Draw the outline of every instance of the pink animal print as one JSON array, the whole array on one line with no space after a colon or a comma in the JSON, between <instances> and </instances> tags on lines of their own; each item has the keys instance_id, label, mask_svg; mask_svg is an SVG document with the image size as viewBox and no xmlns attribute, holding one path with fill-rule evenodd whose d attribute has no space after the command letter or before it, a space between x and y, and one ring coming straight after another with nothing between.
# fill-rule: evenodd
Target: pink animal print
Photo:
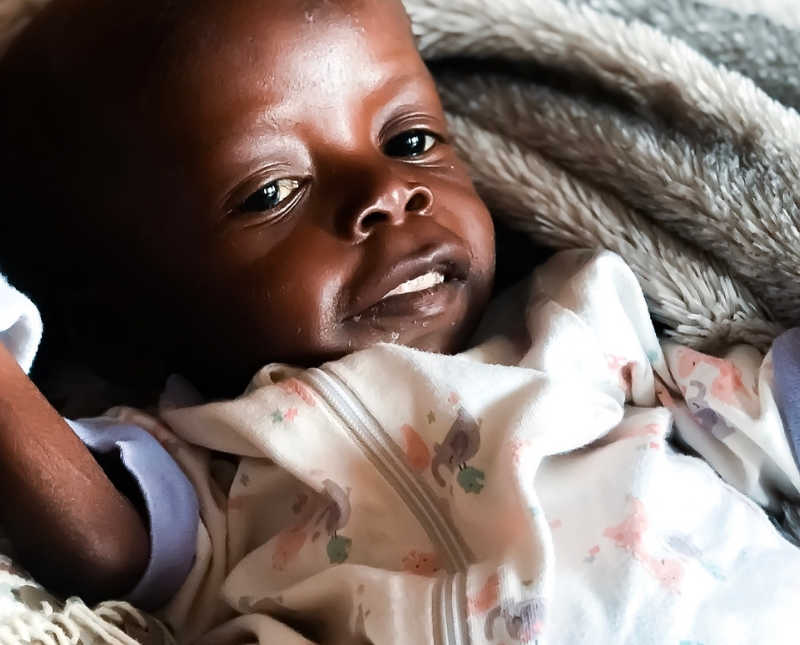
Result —
<instances>
[{"instance_id":1,"label":"pink animal print","mask_svg":"<svg viewBox=\"0 0 800 645\"><path fill-rule=\"evenodd\" d=\"M309 406L314 408L315 402L313 396L309 388L302 382L295 378L291 378L281 382L278 385L284 392L298 396L301 400Z\"/></svg>"},{"instance_id":2,"label":"pink animal print","mask_svg":"<svg viewBox=\"0 0 800 645\"><path fill-rule=\"evenodd\" d=\"M606 356L608 367L611 372L616 374L621 388L627 397L632 396L633 376L633 370L636 364L636 361L630 361L626 358L609 354Z\"/></svg>"},{"instance_id":3,"label":"pink animal print","mask_svg":"<svg viewBox=\"0 0 800 645\"><path fill-rule=\"evenodd\" d=\"M743 384L740 371L734 364L729 361L709 356L688 348L681 348L677 353L677 367L678 377L683 380L688 379L694 372L698 365L705 364L718 369L718 375L711 383L711 394L719 400L732 405L736 403L737 394L750 397L751 393Z\"/></svg>"},{"instance_id":4,"label":"pink animal print","mask_svg":"<svg viewBox=\"0 0 800 645\"><path fill-rule=\"evenodd\" d=\"M305 531L301 529L290 529L281 533L277 536L275 550L272 557L272 565L274 570L283 571L295 559L302 549L305 544L307 539L307 535Z\"/></svg>"},{"instance_id":5,"label":"pink animal print","mask_svg":"<svg viewBox=\"0 0 800 645\"><path fill-rule=\"evenodd\" d=\"M431 457L429 448L423 438L417 433L413 427L409 425L404 425L401 430L404 438L406 458L410 467L418 472L425 472L431 463Z\"/></svg>"},{"instance_id":6,"label":"pink animal print","mask_svg":"<svg viewBox=\"0 0 800 645\"><path fill-rule=\"evenodd\" d=\"M492 574L477 595L468 599L468 612L472 615L476 615L483 614L498 605L499 597L499 578L497 574Z\"/></svg>"},{"instance_id":7,"label":"pink animal print","mask_svg":"<svg viewBox=\"0 0 800 645\"><path fill-rule=\"evenodd\" d=\"M605 529L603 535L613 540L619 548L626 550L637 560L642 563L658 581L667 588L678 593L683 574L683 566L678 560L654 556L647 552L644 543L644 536L649 524L645 508L641 501L632 497L633 512L620 525Z\"/></svg>"},{"instance_id":8,"label":"pink animal print","mask_svg":"<svg viewBox=\"0 0 800 645\"><path fill-rule=\"evenodd\" d=\"M418 575L431 577L436 576L441 569L438 562L438 556L434 553L423 553L416 551L411 551L402 561L404 571Z\"/></svg>"}]
</instances>

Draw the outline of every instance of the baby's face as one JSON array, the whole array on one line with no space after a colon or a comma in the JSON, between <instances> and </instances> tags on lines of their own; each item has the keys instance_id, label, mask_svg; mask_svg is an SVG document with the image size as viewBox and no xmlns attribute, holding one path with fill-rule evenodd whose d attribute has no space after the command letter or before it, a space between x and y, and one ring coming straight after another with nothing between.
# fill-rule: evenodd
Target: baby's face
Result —
<instances>
[{"instance_id":1,"label":"baby's face","mask_svg":"<svg viewBox=\"0 0 800 645\"><path fill-rule=\"evenodd\" d=\"M329 0L316 2L239 0L232 2L202 2L172 41L159 81L133 119L133 167L139 169L119 195L135 218L117 218L111 227L129 261L141 267L143 284L156 283L171 296L165 315L180 322L177 341L225 374L242 376L270 361L314 364L385 340L430 351L454 351L465 341L488 299L494 274L494 237L491 219L448 139L443 112L433 81L416 50L402 5L394 0Z\"/></svg>"}]
</instances>

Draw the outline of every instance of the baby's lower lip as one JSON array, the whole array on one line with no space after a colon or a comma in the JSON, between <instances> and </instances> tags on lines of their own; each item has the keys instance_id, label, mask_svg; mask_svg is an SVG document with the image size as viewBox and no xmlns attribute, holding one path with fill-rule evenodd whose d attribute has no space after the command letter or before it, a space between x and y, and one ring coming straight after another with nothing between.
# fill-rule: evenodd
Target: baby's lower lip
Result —
<instances>
[{"instance_id":1,"label":"baby's lower lip","mask_svg":"<svg viewBox=\"0 0 800 645\"><path fill-rule=\"evenodd\" d=\"M392 330L397 328L397 322L405 320L411 323L421 323L442 315L456 305L463 290L464 282L459 280L449 280L424 290L385 298L367 309L358 315L351 317L352 322L370 324L389 329L384 323L391 321Z\"/></svg>"}]
</instances>

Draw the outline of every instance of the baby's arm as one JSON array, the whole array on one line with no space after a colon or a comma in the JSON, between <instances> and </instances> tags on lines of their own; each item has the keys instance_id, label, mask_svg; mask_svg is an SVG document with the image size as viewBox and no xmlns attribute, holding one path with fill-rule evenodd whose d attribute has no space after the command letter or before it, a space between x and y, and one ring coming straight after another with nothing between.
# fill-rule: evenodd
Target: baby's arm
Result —
<instances>
[{"instance_id":1,"label":"baby's arm","mask_svg":"<svg viewBox=\"0 0 800 645\"><path fill-rule=\"evenodd\" d=\"M113 485L87 449L29 379L5 347L0 342L0 491L0 525L11 540L22 562L41 583L52 590L80 595L89 600L116 597L125 593L136 583L147 565L150 547L147 528L134 507Z\"/></svg>"}]
</instances>

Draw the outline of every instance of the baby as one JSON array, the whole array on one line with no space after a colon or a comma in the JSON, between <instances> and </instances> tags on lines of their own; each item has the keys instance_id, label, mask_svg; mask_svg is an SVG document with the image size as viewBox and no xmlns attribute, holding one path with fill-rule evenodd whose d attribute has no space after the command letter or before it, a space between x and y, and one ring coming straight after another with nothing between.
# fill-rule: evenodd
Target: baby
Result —
<instances>
[{"instance_id":1,"label":"baby","mask_svg":"<svg viewBox=\"0 0 800 645\"><path fill-rule=\"evenodd\" d=\"M51 588L95 598L124 595L161 613L182 640L211 642L532 642L549 636L562 642L637 642L657 635L662 642L782 641L800 594L800 553L781 538L755 504L720 480L701 460L677 454L665 440L675 416L685 440L741 491L768 507L780 496L800 495L800 479L773 396L771 360L744 349L725 361L658 343L637 281L617 257L573 252L559 255L487 312L495 266L493 223L451 145L434 83L416 51L408 19L397 0L54 0L0 62L0 167L6 187L0 249L4 271L40 305L50 338L41 355L47 383L58 364L79 362L136 395L128 403L154 402L168 373L182 373L200 392L173 378L157 409L117 408L102 418L66 424L0 345L0 468L2 526L32 571ZM732 623L736 606L749 608L748 624ZM4 342L16 340L10 323Z\"/></svg>"},{"instance_id":2,"label":"baby","mask_svg":"<svg viewBox=\"0 0 800 645\"><path fill-rule=\"evenodd\" d=\"M493 223L447 139L445 118L432 80L414 47L409 23L399 2L272 2L267 10L258 2L137 2L56 1L9 53L3 68L4 106L3 176L16 188L6 213L26 211L36 217L4 217L2 258L10 271L23 266L14 282L36 296L49 329L92 326L81 338L79 358L113 382L129 382L155 361L187 376L209 396L240 392L256 369L271 361L313 365L384 340L432 351L454 351L468 338L490 295L494 266ZM51 304L68 292L74 317L66 322ZM161 388L164 375L148 368L147 378ZM74 339L54 338L59 357ZM134 347L134 356L122 355L121 346Z\"/></svg>"}]
</instances>

